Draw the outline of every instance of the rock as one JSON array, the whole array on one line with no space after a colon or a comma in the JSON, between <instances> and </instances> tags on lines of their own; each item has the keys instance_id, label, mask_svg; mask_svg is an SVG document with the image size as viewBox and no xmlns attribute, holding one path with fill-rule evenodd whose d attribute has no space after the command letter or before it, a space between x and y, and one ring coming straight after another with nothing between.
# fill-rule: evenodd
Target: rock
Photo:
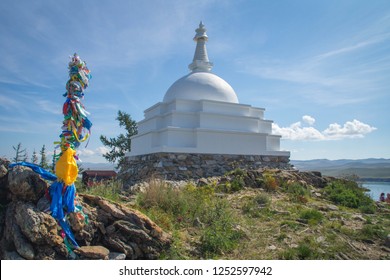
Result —
<instances>
[{"instance_id":1,"label":"rock","mask_svg":"<svg viewBox=\"0 0 390 280\"><path fill-rule=\"evenodd\" d=\"M75 201L77 205L77 212L68 214L67 220L76 240L81 247L74 251L68 250L61 235L61 229L55 219L48 212L51 205L43 193L47 186L46 182L28 168L17 166L6 177L6 185L10 185L10 188L4 188L5 195L12 200L7 202L5 211L0 211L0 254L3 259L36 259L43 260L66 259L74 259L78 258L75 252L83 259L156 259L164 248L170 247L171 237L146 216L138 211L96 196L79 194ZM110 250L118 253L109 256Z\"/></svg>"},{"instance_id":2,"label":"rock","mask_svg":"<svg viewBox=\"0 0 390 280\"><path fill-rule=\"evenodd\" d=\"M389 248L390 248L390 235L389 233L385 239L385 246Z\"/></svg>"},{"instance_id":3,"label":"rock","mask_svg":"<svg viewBox=\"0 0 390 280\"><path fill-rule=\"evenodd\" d=\"M365 243L373 245L374 243L375 245L375 241L374 241L370 239L363 239L362 241Z\"/></svg>"},{"instance_id":4,"label":"rock","mask_svg":"<svg viewBox=\"0 0 390 280\"><path fill-rule=\"evenodd\" d=\"M138 211L115 203L109 202L100 197L89 195L79 195L87 210L91 211L91 214L95 213L97 222L95 223L96 231L93 235L105 233L101 238L104 246L110 250L117 252L124 253L127 259L146 259L150 258L154 259L158 257L160 251L164 248L169 245L171 241L171 237L146 216ZM120 219L116 217L122 217Z\"/></svg>"},{"instance_id":5,"label":"rock","mask_svg":"<svg viewBox=\"0 0 390 280\"><path fill-rule=\"evenodd\" d=\"M267 247L267 249L271 250L275 250L278 248L274 245L271 245Z\"/></svg>"},{"instance_id":6,"label":"rock","mask_svg":"<svg viewBox=\"0 0 390 280\"><path fill-rule=\"evenodd\" d=\"M13 224L13 239L16 250L20 256L21 256L25 259L31 260L35 258L35 253L32 244L25 238L17 224Z\"/></svg>"},{"instance_id":7,"label":"rock","mask_svg":"<svg viewBox=\"0 0 390 280\"><path fill-rule=\"evenodd\" d=\"M112 252L110 252L108 256L108 259L111 260L125 260L126 258L126 254L122 253Z\"/></svg>"},{"instance_id":8,"label":"rock","mask_svg":"<svg viewBox=\"0 0 390 280\"><path fill-rule=\"evenodd\" d=\"M3 251L2 258L4 260L25 260L24 258L20 256L17 252L13 251Z\"/></svg>"},{"instance_id":9,"label":"rock","mask_svg":"<svg viewBox=\"0 0 390 280\"><path fill-rule=\"evenodd\" d=\"M107 201L108 200L99 199L98 201L98 205L105 211L110 214L114 217L120 219L124 218L125 216L125 214L113 204Z\"/></svg>"},{"instance_id":10,"label":"rock","mask_svg":"<svg viewBox=\"0 0 390 280\"><path fill-rule=\"evenodd\" d=\"M46 196L45 194L44 196L39 199L37 203L37 210L41 211L42 212L49 212L50 210L50 202Z\"/></svg>"},{"instance_id":11,"label":"rock","mask_svg":"<svg viewBox=\"0 0 390 280\"><path fill-rule=\"evenodd\" d=\"M328 205L322 205L318 206L318 209L322 211L338 211L339 209L336 205L330 204L326 204Z\"/></svg>"},{"instance_id":12,"label":"rock","mask_svg":"<svg viewBox=\"0 0 390 280\"><path fill-rule=\"evenodd\" d=\"M41 260L54 260L57 258L57 254L53 247L48 245L44 246L37 246L36 251L36 257L34 258Z\"/></svg>"},{"instance_id":13,"label":"rock","mask_svg":"<svg viewBox=\"0 0 390 280\"><path fill-rule=\"evenodd\" d=\"M320 236L316 238L316 241L319 243L323 243L321 242L325 241L325 237L324 236Z\"/></svg>"},{"instance_id":14,"label":"rock","mask_svg":"<svg viewBox=\"0 0 390 280\"><path fill-rule=\"evenodd\" d=\"M352 216L353 219L358 221L365 222L366 222L366 220L362 215L356 214Z\"/></svg>"},{"instance_id":15,"label":"rock","mask_svg":"<svg viewBox=\"0 0 390 280\"><path fill-rule=\"evenodd\" d=\"M85 219L83 215L79 212L72 212L74 213L69 213L69 220L68 220L71 227L73 231L80 232L84 228L85 224Z\"/></svg>"},{"instance_id":16,"label":"rock","mask_svg":"<svg viewBox=\"0 0 390 280\"><path fill-rule=\"evenodd\" d=\"M7 168L3 165L1 163L0 168L0 178L3 178L8 172Z\"/></svg>"},{"instance_id":17,"label":"rock","mask_svg":"<svg viewBox=\"0 0 390 280\"><path fill-rule=\"evenodd\" d=\"M143 255L142 251L136 252L131 245L122 240L121 239L120 234L111 234L113 235L105 236L104 243L104 244L112 250L116 250L116 251L124 253L128 259L134 259L141 258Z\"/></svg>"},{"instance_id":18,"label":"rock","mask_svg":"<svg viewBox=\"0 0 390 280\"><path fill-rule=\"evenodd\" d=\"M341 259L346 260L350 260L350 259L347 255L342 252L339 252L338 255L339 255Z\"/></svg>"},{"instance_id":19,"label":"rock","mask_svg":"<svg viewBox=\"0 0 390 280\"><path fill-rule=\"evenodd\" d=\"M274 212L275 214L284 215L291 215L291 212L286 210L276 210L275 208Z\"/></svg>"},{"instance_id":20,"label":"rock","mask_svg":"<svg viewBox=\"0 0 390 280\"><path fill-rule=\"evenodd\" d=\"M30 242L40 245L46 244L53 245L57 245L63 242L62 238L58 235L57 228L57 223L55 219L51 216L43 212L38 211L33 204L29 203L24 203L17 201L15 207L15 212L14 214L16 223L18 224L22 232Z\"/></svg>"},{"instance_id":21,"label":"rock","mask_svg":"<svg viewBox=\"0 0 390 280\"><path fill-rule=\"evenodd\" d=\"M380 246L381 250L386 251L384 252L390 253L390 247L381 246L381 248Z\"/></svg>"},{"instance_id":22,"label":"rock","mask_svg":"<svg viewBox=\"0 0 390 280\"><path fill-rule=\"evenodd\" d=\"M4 158L0 158L0 178L3 178L8 172L8 167L10 163L10 161L8 159Z\"/></svg>"},{"instance_id":23,"label":"rock","mask_svg":"<svg viewBox=\"0 0 390 280\"><path fill-rule=\"evenodd\" d=\"M198 180L197 185L199 187L207 186L209 184L207 179L203 178L202 178Z\"/></svg>"},{"instance_id":24,"label":"rock","mask_svg":"<svg viewBox=\"0 0 390 280\"><path fill-rule=\"evenodd\" d=\"M198 227L203 228L204 226L204 225L200 220L198 217L196 218L195 219L193 223L194 227Z\"/></svg>"},{"instance_id":25,"label":"rock","mask_svg":"<svg viewBox=\"0 0 390 280\"><path fill-rule=\"evenodd\" d=\"M80 255L89 259L104 259L109 256L110 251L106 248L102 246L82 246L74 250L75 253Z\"/></svg>"},{"instance_id":26,"label":"rock","mask_svg":"<svg viewBox=\"0 0 390 280\"><path fill-rule=\"evenodd\" d=\"M8 188L13 197L13 200L17 200L37 202L44 194L47 188L48 188L48 184L37 174L27 167L21 166L15 166L8 173Z\"/></svg>"},{"instance_id":27,"label":"rock","mask_svg":"<svg viewBox=\"0 0 390 280\"><path fill-rule=\"evenodd\" d=\"M328 206L327 204L327 209L333 211L338 211L339 209L336 205L330 204Z\"/></svg>"}]
</instances>

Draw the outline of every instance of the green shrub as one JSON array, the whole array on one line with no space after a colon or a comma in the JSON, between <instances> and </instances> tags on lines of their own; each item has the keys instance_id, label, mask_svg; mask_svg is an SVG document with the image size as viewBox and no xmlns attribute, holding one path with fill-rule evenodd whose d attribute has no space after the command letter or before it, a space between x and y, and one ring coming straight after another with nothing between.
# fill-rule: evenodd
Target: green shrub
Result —
<instances>
[{"instance_id":1,"label":"green shrub","mask_svg":"<svg viewBox=\"0 0 390 280\"><path fill-rule=\"evenodd\" d=\"M245 187L245 183L243 177L241 176L236 176L231 182L231 192L236 192L241 190Z\"/></svg>"},{"instance_id":2,"label":"green shrub","mask_svg":"<svg viewBox=\"0 0 390 280\"><path fill-rule=\"evenodd\" d=\"M289 195L291 201L305 203L307 202L309 197L310 197L310 193L308 189L302 185L296 182L292 182L294 183L288 184L286 186L286 191Z\"/></svg>"},{"instance_id":3,"label":"green shrub","mask_svg":"<svg viewBox=\"0 0 390 280\"><path fill-rule=\"evenodd\" d=\"M328 184L325 188L325 193L328 198L335 203L346 207L353 208L358 208L364 213L374 213L376 209L374 201L365 193L363 189L358 186L357 183L350 181L344 181L340 180Z\"/></svg>"},{"instance_id":4,"label":"green shrub","mask_svg":"<svg viewBox=\"0 0 390 280\"><path fill-rule=\"evenodd\" d=\"M316 225L320 223L323 219L323 214L317 210L313 209L309 209L301 212L300 217L302 219L307 220L309 225Z\"/></svg>"},{"instance_id":5,"label":"green shrub","mask_svg":"<svg viewBox=\"0 0 390 280\"><path fill-rule=\"evenodd\" d=\"M244 179L247 174L246 171L243 170L239 168L235 169L225 174L233 178L228 182L220 184L216 186L216 190L221 192L228 193L233 193L242 190L245 186L245 181Z\"/></svg>"}]
</instances>

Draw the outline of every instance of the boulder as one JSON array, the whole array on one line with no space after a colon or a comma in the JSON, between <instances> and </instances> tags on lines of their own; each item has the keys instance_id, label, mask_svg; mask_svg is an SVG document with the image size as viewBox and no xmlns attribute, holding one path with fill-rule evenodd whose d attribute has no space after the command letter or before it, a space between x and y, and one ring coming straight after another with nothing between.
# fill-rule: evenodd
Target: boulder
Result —
<instances>
[{"instance_id":1,"label":"boulder","mask_svg":"<svg viewBox=\"0 0 390 280\"><path fill-rule=\"evenodd\" d=\"M49 185L37 174L27 167L21 166L14 166L8 173L8 189L10 193L13 200L18 200L36 202L43 196L45 192Z\"/></svg>"},{"instance_id":2,"label":"boulder","mask_svg":"<svg viewBox=\"0 0 390 280\"><path fill-rule=\"evenodd\" d=\"M67 259L156 259L164 249L170 246L171 237L146 216L138 211L93 195L80 195L76 197L77 212L69 214L67 220L76 240L80 247L71 251L68 243L64 242L64 235L56 220L50 214L50 203L44 194L49 185L29 168L21 166L16 166L1 178L6 181L2 188L6 196L10 198L7 202L7 207L0 212L0 259L29 259L44 260ZM0 175L3 166L0 159Z\"/></svg>"},{"instance_id":3,"label":"boulder","mask_svg":"<svg viewBox=\"0 0 390 280\"><path fill-rule=\"evenodd\" d=\"M10 163L7 159L3 158L0 158L0 203L2 204L6 204L7 202L7 195L8 189L7 191L8 185L8 166Z\"/></svg>"},{"instance_id":4,"label":"boulder","mask_svg":"<svg viewBox=\"0 0 390 280\"><path fill-rule=\"evenodd\" d=\"M74 250L75 253L80 255L88 259L107 259L110 252L108 249L102 246L82 246Z\"/></svg>"},{"instance_id":5,"label":"boulder","mask_svg":"<svg viewBox=\"0 0 390 280\"><path fill-rule=\"evenodd\" d=\"M25 203L18 201L15 206L15 211L14 215L16 224L20 227L21 231L28 240L33 243L38 245L42 245L46 244L51 245L58 245L63 242L63 239L58 235L57 224L56 220L50 215L41 211L37 210L35 206L31 203Z\"/></svg>"},{"instance_id":6,"label":"boulder","mask_svg":"<svg viewBox=\"0 0 390 280\"><path fill-rule=\"evenodd\" d=\"M126 258L126 254L122 253L112 252L110 252L108 256L108 259L111 260L125 260Z\"/></svg>"},{"instance_id":7,"label":"boulder","mask_svg":"<svg viewBox=\"0 0 390 280\"><path fill-rule=\"evenodd\" d=\"M3 178L8 172L8 167L10 163L10 161L8 159L4 158L0 158L0 178Z\"/></svg>"},{"instance_id":8,"label":"boulder","mask_svg":"<svg viewBox=\"0 0 390 280\"><path fill-rule=\"evenodd\" d=\"M390 235L389 233L385 239L385 246L389 248L390 248Z\"/></svg>"}]
</instances>

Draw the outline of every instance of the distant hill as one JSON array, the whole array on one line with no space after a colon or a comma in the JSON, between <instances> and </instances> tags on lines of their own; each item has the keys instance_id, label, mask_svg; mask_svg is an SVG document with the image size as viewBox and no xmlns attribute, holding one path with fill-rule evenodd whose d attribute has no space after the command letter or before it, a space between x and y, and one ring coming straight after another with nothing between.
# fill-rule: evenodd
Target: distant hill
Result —
<instances>
[{"instance_id":1,"label":"distant hill","mask_svg":"<svg viewBox=\"0 0 390 280\"><path fill-rule=\"evenodd\" d=\"M331 160L325 159L303 160L291 160L291 164L293 164L296 169L303 171L319 171L323 174L329 176L339 177L343 177L347 175L356 175L363 180L379 180L390 181L390 159L376 158L368 158L370 159L348 160L350 159Z\"/></svg>"},{"instance_id":2,"label":"distant hill","mask_svg":"<svg viewBox=\"0 0 390 280\"><path fill-rule=\"evenodd\" d=\"M81 168L85 170L89 169L92 170L116 170L115 165L110 163L98 163L82 162L81 164Z\"/></svg>"}]
</instances>

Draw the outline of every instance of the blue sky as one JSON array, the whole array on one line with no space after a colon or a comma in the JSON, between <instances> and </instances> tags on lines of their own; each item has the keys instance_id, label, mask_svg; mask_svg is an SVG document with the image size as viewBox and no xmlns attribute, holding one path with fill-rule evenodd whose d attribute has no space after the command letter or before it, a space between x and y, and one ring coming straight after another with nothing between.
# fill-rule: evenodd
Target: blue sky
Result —
<instances>
[{"instance_id":1,"label":"blue sky","mask_svg":"<svg viewBox=\"0 0 390 280\"><path fill-rule=\"evenodd\" d=\"M30 157L34 150L39 151L44 144L51 153L61 132L63 96L68 75L69 56L76 52L86 61L93 77L83 102L93 123L92 133L88 146L83 145L79 152L81 159L87 162L105 162L100 153L105 151L98 137L102 134L112 138L122 132L115 119L118 109L127 112L137 121L141 120L145 109L161 101L170 85L189 71L187 67L192 60L196 44L192 40L200 20L205 24L209 38L207 48L210 60L214 63L213 72L228 82L235 90L241 103L266 108L265 117L274 121L274 131L283 136L282 149L291 151L291 159L342 158L355 159L373 157L390 158L390 0L356 1L339 0L317 1L215 1L149 0L87 1L47 1L1 0L0 5L0 46L2 62L0 66L0 156L13 157L13 147L20 142L28 151Z\"/></svg>"}]
</instances>

